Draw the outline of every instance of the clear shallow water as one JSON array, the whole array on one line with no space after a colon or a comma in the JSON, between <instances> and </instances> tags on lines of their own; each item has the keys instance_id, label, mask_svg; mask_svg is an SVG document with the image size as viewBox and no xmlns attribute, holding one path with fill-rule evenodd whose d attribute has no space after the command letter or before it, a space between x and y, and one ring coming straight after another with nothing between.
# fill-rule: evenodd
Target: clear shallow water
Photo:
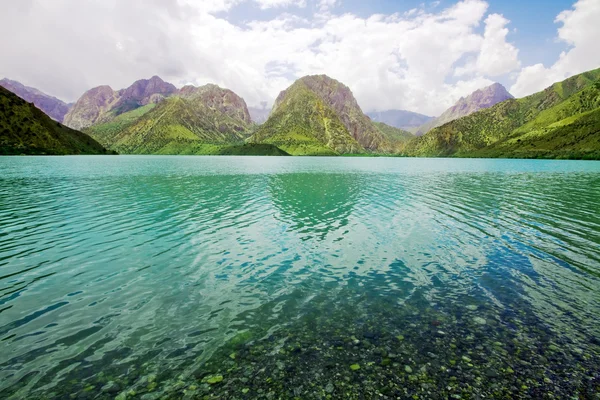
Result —
<instances>
[{"instance_id":1,"label":"clear shallow water","mask_svg":"<svg viewBox=\"0 0 600 400\"><path fill-rule=\"evenodd\" d=\"M517 398L596 398L600 380L600 163L567 161L474 160L356 158L166 157L0 157L0 397L111 398L128 392L128 398L193 397L365 397L472 398L479 396Z\"/></svg>"}]
</instances>

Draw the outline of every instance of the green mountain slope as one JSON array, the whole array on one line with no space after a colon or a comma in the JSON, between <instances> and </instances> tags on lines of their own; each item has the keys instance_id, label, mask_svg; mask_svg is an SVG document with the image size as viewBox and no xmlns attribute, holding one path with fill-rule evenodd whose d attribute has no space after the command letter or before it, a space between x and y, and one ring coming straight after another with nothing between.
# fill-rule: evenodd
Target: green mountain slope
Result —
<instances>
[{"instance_id":1,"label":"green mountain slope","mask_svg":"<svg viewBox=\"0 0 600 400\"><path fill-rule=\"evenodd\" d=\"M32 104L27 102L1 86L0 89L0 155L17 155L21 154L38 155L97 154L107 154L106 149L96 141L86 134L71 129L53 120Z\"/></svg>"},{"instance_id":2,"label":"green mountain slope","mask_svg":"<svg viewBox=\"0 0 600 400\"><path fill-rule=\"evenodd\" d=\"M378 122L373 122L373 124L378 131L382 133L389 143L391 147L393 153L397 153L401 152L405 147L408 142L416 137L415 135L405 130L393 127L384 123Z\"/></svg>"},{"instance_id":3,"label":"green mountain slope","mask_svg":"<svg viewBox=\"0 0 600 400\"><path fill-rule=\"evenodd\" d=\"M379 152L390 153L393 147L386 137L361 110L349 88L341 83L324 75L302 77L279 95L268 120L261 126L251 140L255 142L274 144L293 155L329 155Z\"/></svg>"},{"instance_id":4,"label":"green mountain slope","mask_svg":"<svg viewBox=\"0 0 600 400\"><path fill-rule=\"evenodd\" d=\"M350 134L333 108L328 105L302 82L298 82L289 88L269 118L250 139L250 142L272 144L292 155L331 155L366 152L364 148Z\"/></svg>"},{"instance_id":5,"label":"green mountain slope","mask_svg":"<svg viewBox=\"0 0 600 400\"><path fill-rule=\"evenodd\" d=\"M172 97L164 100L157 105L148 105L121 115L108 123L90 127L86 131L90 135L111 148L125 154L217 154L220 148L243 143L248 134L249 125L244 122L207 107L199 101L182 99L178 97Z\"/></svg>"},{"instance_id":6,"label":"green mountain slope","mask_svg":"<svg viewBox=\"0 0 600 400\"><path fill-rule=\"evenodd\" d=\"M540 142L539 147L545 151L517 151L520 157L581 157L580 150L587 154L589 150L580 149L576 146L572 146L573 154L569 155L567 150L559 147L559 142L548 139L560 133L571 136L562 138L568 142L575 140L585 131L590 135L596 135L588 124L594 119L593 114L589 116L583 115L600 107L598 97L600 68L575 76L551 86L543 91L521 99L508 100L492 107L451 122L434 129L423 136L409 142L403 153L410 156L462 156L467 157L488 155L493 156L510 156L515 154L516 149L511 147L506 154L500 148L502 141L512 140L517 147L525 138L518 142L519 136L525 135L530 149L538 146L536 142L550 140L556 147L544 147Z\"/></svg>"}]
</instances>

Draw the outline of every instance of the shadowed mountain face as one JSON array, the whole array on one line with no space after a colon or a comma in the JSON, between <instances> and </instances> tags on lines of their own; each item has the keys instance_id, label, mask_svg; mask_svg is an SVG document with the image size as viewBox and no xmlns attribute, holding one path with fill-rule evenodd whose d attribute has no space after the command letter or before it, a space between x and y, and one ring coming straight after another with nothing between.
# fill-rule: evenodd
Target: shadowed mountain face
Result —
<instances>
[{"instance_id":1,"label":"shadowed mountain face","mask_svg":"<svg viewBox=\"0 0 600 400\"><path fill-rule=\"evenodd\" d=\"M600 159L600 69L574 76L564 81L556 83L545 90L520 99L511 99L433 129L423 136L411 141L405 148L404 155L416 156L512 157L523 158L581 158Z\"/></svg>"},{"instance_id":2,"label":"shadowed mountain face","mask_svg":"<svg viewBox=\"0 0 600 400\"><path fill-rule=\"evenodd\" d=\"M33 104L53 119L59 122L63 122L65 116L69 110L70 105L56 98L46 94L34 88L26 86L18 82L7 79L0 80L0 85L28 102Z\"/></svg>"},{"instance_id":3,"label":"shadowed mountain face","mask_svg":"<svg viewBox=\"0 0 600 400\"><path fill-rule=\"evenodd\" d=\"M251 140L261 143L273 144L294 155L311 155L342 154L372 152L390 152L392 147L385 135L373 125L372 121L362 112L349 88L341 83L324 75L302 77L279 95L268 120L259 129Z\"/></svg>"},{"instance_id":4,"label":"shadowed mountain face","mask_svg":"<svg viewBox=\"0 0 600 400\"><path fill-rule=\"evenodd\" d=\"M78 100L65 117L64 124L74 129L82 129L95 124L107 122L119 115L143 106L149 104L155 104L159 102L177 91L176 87L169 83L165 82L160 78L155 76L148 80L145 79L137 81L127 88L115 92L110 86L101 86L89 90Z\"/></svg>"},{"instance_id":5,"label":"shadowed mountain face","mask_svg":"<svg viewBox=\"0 0 600 400\"><path fill-rule=\"evenodd\" d=\"M400 110L389 110L385 111L375 111L366 114L374 121L383 123L390 126L408 131L414 131L424 124L434 119L434 117L432 117L410 111Z\"/></svg>"},{"instance_id":6,"label":"shadowed mountain face","mask_svg":"<svg viewBox=\"0 0 600 400\"><path fill-rule=\"evenodd\" d=\"M445 124L449 122L468 115L483 109L489 108L504 101L515 98L500 84L496 83L492 85L474 92L466 98L462 98L453 106L447 110L440 116L422 125L415 133L420 136L434 128Z\"/></svg>"},{"instance_id":7,"label":"shadowed mountain face","mask_svg":"<svg viewBox=\"0 0 600 400\"><path fill-rule=\"evenodd\" d=\"M94 154L103 154L107 152L101 145L86 134L68 128L53 120L39 109L3 87L0 87L0 155L18 155L22 154L41 155Z\"/></svg>"}]
</instances>

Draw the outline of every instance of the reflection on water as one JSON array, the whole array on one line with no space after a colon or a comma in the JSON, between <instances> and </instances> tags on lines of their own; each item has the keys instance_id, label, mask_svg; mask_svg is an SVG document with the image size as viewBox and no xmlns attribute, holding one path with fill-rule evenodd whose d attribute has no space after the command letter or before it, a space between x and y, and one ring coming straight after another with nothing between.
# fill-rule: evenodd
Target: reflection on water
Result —
<instances>
[{"instance_id":1,"label":"reflection on water","mask_svg":"<svg viewBox=\"0 0 600 400\"><path fill-rule=\"evenodd\" d=\"M511 398L594 398L600 387L599 371L600 251L600 163L559 161L192 157L92 157L0 158L0 397L151 398L174 397L253 398L257 397L444 398L506 397Z\"/></svg>"}]
</instances>

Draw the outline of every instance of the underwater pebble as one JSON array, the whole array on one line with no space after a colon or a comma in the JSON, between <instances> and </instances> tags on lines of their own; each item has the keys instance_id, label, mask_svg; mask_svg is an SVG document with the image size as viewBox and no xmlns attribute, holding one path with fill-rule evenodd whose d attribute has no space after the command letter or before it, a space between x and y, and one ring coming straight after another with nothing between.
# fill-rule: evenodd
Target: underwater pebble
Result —
<instances>
[{"instance_id":1,"label":"underwater pebble","mask_svg":"<svg viewBox=\"0 0 600 400\"><path fill-rule=\"evenodd\" d=\"M413 372L412 368L410 366L406 365L405 367L405 371L410 374L411 373Z\"/></svg>"},{"instance_id":2,"label":"underwater pebble","mask_svg":"<svg viewBox=\"0 0 600 400\"><path fill-rule=\"evenodd\" d=\"M328 393L333 393L334 389L334 387L332 383L330 382L326 385L325 390Z\"/></svg>"},{"instance_id":3,"label":"underwater pebble","mask_svg":"<svg viewBox=\"0 0 600 400\"><path fill-rule=\"evenodd\" d=\"M487 323L487 322L484 318L480 317L474 317L473 320L476 324L481 325L486 325Z\"/></svg>"},{"instance_id":4,"label":"underwater pebble","mask_svg":"<svg viewBox=\"0 0 600 400\"><path fill-rule=\"evenodd\" d=\"M222 382L224 378L223 377L222 375L213 375L215 376L210 376L204 379L205 382L211 385L216 384Z\"/></svg>"}]
</instances>

